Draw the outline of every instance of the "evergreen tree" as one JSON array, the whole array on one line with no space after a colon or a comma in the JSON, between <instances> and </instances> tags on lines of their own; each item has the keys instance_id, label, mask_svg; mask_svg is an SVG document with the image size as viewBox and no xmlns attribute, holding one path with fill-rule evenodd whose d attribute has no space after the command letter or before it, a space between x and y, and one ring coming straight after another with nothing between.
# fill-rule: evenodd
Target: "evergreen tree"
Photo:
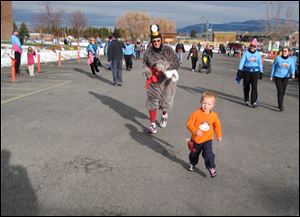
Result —
<instances>
[{"instance_id":1,"label":"evergreen tree","mask_svg":"<svg viewBox=\"0 0 300 217\"><path fill-rule=\"evenodd\" d=\"M193 37L191 38L196 37L197 33L196 29L192 29L190 35L190 37Z\"/></svg>"},{"instance_id":2,"label":"evergreen tree","mask_svg":"<svg viewBox=\"0 0 300 217\"><path fill-rule=\"evenodd\" d=\"M20 36L20 37L25 38L29 38L30 36L29 31L27 27L26 23L22 22L20 26L19 32Z\"/></svg>"},{"instance_id":3,"label":"evergreen tree","mask_svg":"<svg viewBox=\"0 0 300 217\"><path fill-rule=\"evenodd\" d=\"M13 25L13 30L18 30L18 26L16 24L14 20Z\"/></svg>"}]
</instances>

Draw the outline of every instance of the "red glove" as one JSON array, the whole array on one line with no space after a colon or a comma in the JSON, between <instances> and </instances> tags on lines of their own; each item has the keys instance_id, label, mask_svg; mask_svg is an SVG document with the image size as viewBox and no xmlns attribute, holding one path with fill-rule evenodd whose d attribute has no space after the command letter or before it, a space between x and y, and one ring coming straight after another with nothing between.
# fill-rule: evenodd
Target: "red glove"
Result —
<instances>
[{"instance_id":1,"label":"red glove","mask_svg":"<svg viewBox=\"0 0 300 217\"><path fill-rule=\"evenodd\" d=\"M150 69L152 73L151 77L148 79L147 78L146 85L143 87L146 88L153 82L153 83L157 83L158 82L158 78L162 72L158 71L155 67L151 67Z\"/></svg>"},{"instance_id":2,"label":"red glove","mask_svg":"<svg viewBox=\"0 0 300 217\"><path fill-rule=\"evenodd\" d=\"M187 140L187 145L189 149L191 152L195 152L196 151L195 147L195 143L191 140Z\"/></svg>"}]
</instances>

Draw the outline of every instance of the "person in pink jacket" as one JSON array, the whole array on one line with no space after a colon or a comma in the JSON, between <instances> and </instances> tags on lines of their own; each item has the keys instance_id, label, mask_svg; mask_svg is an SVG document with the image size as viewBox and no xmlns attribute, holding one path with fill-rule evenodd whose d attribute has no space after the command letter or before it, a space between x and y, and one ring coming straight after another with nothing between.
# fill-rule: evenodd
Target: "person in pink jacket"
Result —
<instances>
[{"instance_id":1,"label":"person in pink jacket","mask_svg":"<svg viewBox=\"0 0 300 217\"><path fill-rule=\"evenodd\" d=\"M28 65L29 75L31 76L35 76L34 71L34 62L35 64L34 58L36 54L35 51L33 51L32 47L29 47L28 50L27 57L28 61Z\"/></svg>"}]
</instances>

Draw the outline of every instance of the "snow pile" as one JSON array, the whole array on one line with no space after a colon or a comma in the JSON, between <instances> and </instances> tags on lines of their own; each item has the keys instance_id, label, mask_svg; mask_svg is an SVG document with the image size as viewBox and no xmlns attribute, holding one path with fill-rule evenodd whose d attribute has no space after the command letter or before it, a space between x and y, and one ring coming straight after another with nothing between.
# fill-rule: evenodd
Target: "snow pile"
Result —
<instances>
[{"instance_id":1,"label":"snow pile","mask_svg":"<svg viewBox=\"0 0 300 217\"><path fill-rule=\"evenodd\" d=\"M58 62L59 52L61 52L61 61L66 60L73 59L77 59L78 57L78 49L70 50L65 50L63 49L62 51L49 49L45 48L41 48L40 51L40 61L41 63L54 62ZM10 67L11 65L11 60L10 56L12 56L11 51L12 46L8 44L1 44L1 68L4 67ZM27 51L29 46L24 45L23 47L22 45L23 51L21 57L21 65L26 65L27 63ZM83 58L87 57L86 47L89 43L80 43L80 57ZM104 55L104 49L100 47L100 55ZM31 46L36 53L37 53L37 47L33 46ZM35 63L37 63L37 54L35 58Z\"/></svg>"}]
</instances>

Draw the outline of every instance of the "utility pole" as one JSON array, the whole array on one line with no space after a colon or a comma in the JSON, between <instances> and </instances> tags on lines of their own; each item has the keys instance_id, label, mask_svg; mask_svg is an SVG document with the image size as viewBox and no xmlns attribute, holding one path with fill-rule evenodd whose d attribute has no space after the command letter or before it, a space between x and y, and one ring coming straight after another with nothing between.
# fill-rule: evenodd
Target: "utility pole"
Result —
<instances>
[{"instance_id":1,"label":"utility pole","mask_svg":"<svg viewBox=\"0 0 300 217\"><path fill-rule=\"evenodd\" d=\"M208 42L208 20L206 20L206 39Z\"/></svg>"},{"instance_id":2,"label":"utility pole","mask_svg":"<svg viewBox=\"0 0 300 217\"><path fill-rule=\"evenodd\" d=\"M203 24L204 26L204 18L205 17L201 16L201 39L203 39L204 28Z\"/></svg>"},{"instance_id":3,"label":"utility pole","mask_svg":"<svg viewBox=\"0 0 300 217\"><path fill-rule=\"evenodd\" d=\"M268 36L267 38L268 32L268 27L269 13L269 3L267 0L266 4L266 8L267 6L266 11L266 17L267 15L266 20L266 31L265 35L267 42L268 40Z\"/></svg>"}]
</instances>

